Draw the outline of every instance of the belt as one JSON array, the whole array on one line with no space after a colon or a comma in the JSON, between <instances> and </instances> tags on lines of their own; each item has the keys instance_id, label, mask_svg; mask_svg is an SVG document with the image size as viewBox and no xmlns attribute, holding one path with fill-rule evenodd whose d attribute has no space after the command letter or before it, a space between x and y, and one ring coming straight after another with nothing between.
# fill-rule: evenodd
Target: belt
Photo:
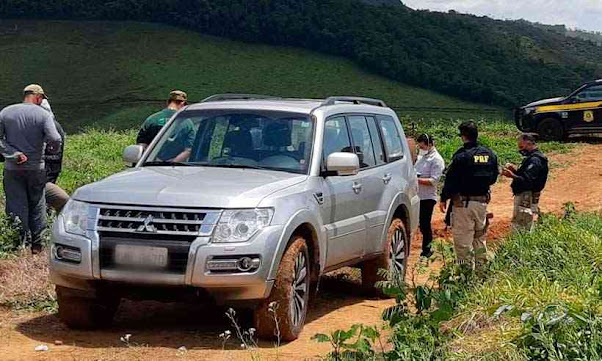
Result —
<instances>
[{"instance_id":1,"label":"belt","mask_svg":"<svg viewBox=\"0 0 602 361\"><path fill-rule=\"evenodd\" d=\"M454 206L463 207L467 207L469 202L489 203L491 199L490 196L491 195L473 196L458 195L460 194L452 196L452 201L454 205Z\"/></svg>"}]
</instances>

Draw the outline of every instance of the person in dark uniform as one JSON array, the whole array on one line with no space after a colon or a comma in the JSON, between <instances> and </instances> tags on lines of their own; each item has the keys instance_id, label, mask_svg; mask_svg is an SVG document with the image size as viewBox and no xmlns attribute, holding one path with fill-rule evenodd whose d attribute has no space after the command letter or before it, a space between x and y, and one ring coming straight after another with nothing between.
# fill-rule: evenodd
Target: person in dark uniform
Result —
<instances>
[{"instance_id":1,"label":"person in dark uniform","mask_svg":"<svg viewBox=\"0 0 602 361\"><path fill-rule=\"evenodd\" d=\"M514 195L514 208L512 222L512 227L513 231L531 231L535 215L540 213L538 205L541 193L545 186L547 181L549 170L548 161L544 154L538 148L535 135L525 133L518 136L518 147L520 154L525 157L519 168L512 164L507 164L501 174L512 179L511 188Z\"/></svg>"},{"instance_id":2,"label":"person in dark uniform","mask_svg":"<svg viewBox=\"0 0 602 361\"><path fill-rule=\"evenodd\" d=\"M487 218L487 206L490 200L490 186L496 182L499 173L497 156L492 150L478 143L478 128L473 121L462 122L459 127L460 135L464 144L454 155L448 169L439 204L440 210L445 214L448 200L453 208L451 222L454 246L459 263L472 267L474 261L477 269L482 269L487 261L485 235L488 223Z\"/></svg>"}]
</instances>

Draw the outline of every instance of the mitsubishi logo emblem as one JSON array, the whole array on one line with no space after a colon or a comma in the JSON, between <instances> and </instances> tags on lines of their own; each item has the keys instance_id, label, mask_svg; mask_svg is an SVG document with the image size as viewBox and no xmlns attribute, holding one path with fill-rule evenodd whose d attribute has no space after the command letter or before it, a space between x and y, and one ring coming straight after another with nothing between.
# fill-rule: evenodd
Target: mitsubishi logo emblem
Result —
<instances>
[{"instance_id":1,"label":"mitsubishi logo emblem","mask_svg":"<svg viewBox=\"0 0 602 361\"><path fill-rule=\"evenodd\" d=\"M138 232L147 233L156 233L157 231L156 227L152 224L153 220L153 216L152 215L148 215L144 220L142 225L139 226L136 231Z\"/></svg>"}]
</instances>

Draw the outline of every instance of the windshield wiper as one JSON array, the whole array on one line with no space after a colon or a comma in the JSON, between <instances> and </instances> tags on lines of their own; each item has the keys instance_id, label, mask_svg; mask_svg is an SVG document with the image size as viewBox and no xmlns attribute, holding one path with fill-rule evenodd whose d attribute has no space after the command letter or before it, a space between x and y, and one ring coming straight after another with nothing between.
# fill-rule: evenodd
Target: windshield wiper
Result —
<instances>
[{"instance_id":1,"label":"windshield wiper","mask_svg":"<svg viewBox=\"0 0 602 361\"><path fill-rule=\"evenodd\" d=\"M258 166L253 165L233 164L223 164L203 163L192 163L197 166L210 167L232 168L245 169L255 169L262 170L269 169L269 168Z\"/></svg>"},{"instance_id":2,"label":"windshield wiper","mask_svg":"<svg viewBox=\"0 0 602 361\"><path fill-rule=\"evenodd\" d=\"M149 161L151 162L146 162L142 165L145 166L193 166L193 164L184 162L161 161Z\"/></svg>"}]
</instances>

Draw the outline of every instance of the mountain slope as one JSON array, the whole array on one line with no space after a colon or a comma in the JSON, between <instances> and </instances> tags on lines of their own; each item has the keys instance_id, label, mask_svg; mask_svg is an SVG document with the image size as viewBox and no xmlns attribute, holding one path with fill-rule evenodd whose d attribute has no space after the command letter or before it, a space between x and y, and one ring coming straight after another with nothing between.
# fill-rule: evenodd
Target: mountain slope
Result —
<instances>
[{"instance_id":1,"label":"mountain slope","mask_svg":"<svg viewBox=\"0 0 602 361\"><path fill-rule=\"evenodd\" d=\"M36 82L41 83L49 94L53 107L67 131L75 131L83 126L92 125L104 127L127 128L140 125L145 117L161 108L169 91L176 88L187 90L191 101L198 101L214 93L240 92L303 97L325 97L331 95L359 95L382 98L403 116L408 115L425 117L477 117L483 114L498 118L503 115L500 109L462 101L422 89L400 84L361 70L349 60L318 54L300 49L241 43L220 38L211 37L164 25L124 22L19 21L1 21L0 27L0 70L0 107L20 100L20 94L26 84Z\"/></svg>"},{"instance_id":2,"label":"mountain slope","mask_svg":"<svg viewBox=\"0 0 602 361\"><path fill-rule=\"evenodd\" d=\"M404 6L372 6L356 0L166 0L160 1L134 0L113 0L109 2L70 0L28 0L6 0L0 4L0 16L6 17L132 20L160 22L189 28L203 33L247 41L306 48L329 54L347 57L366 69L398 81L485 103L512 106L549 95L565 94L582 82L602 76L602 48L590 42L572 38L529 25L494 20L484 17L411 10Z\"/></svg>"}]
</instances>

